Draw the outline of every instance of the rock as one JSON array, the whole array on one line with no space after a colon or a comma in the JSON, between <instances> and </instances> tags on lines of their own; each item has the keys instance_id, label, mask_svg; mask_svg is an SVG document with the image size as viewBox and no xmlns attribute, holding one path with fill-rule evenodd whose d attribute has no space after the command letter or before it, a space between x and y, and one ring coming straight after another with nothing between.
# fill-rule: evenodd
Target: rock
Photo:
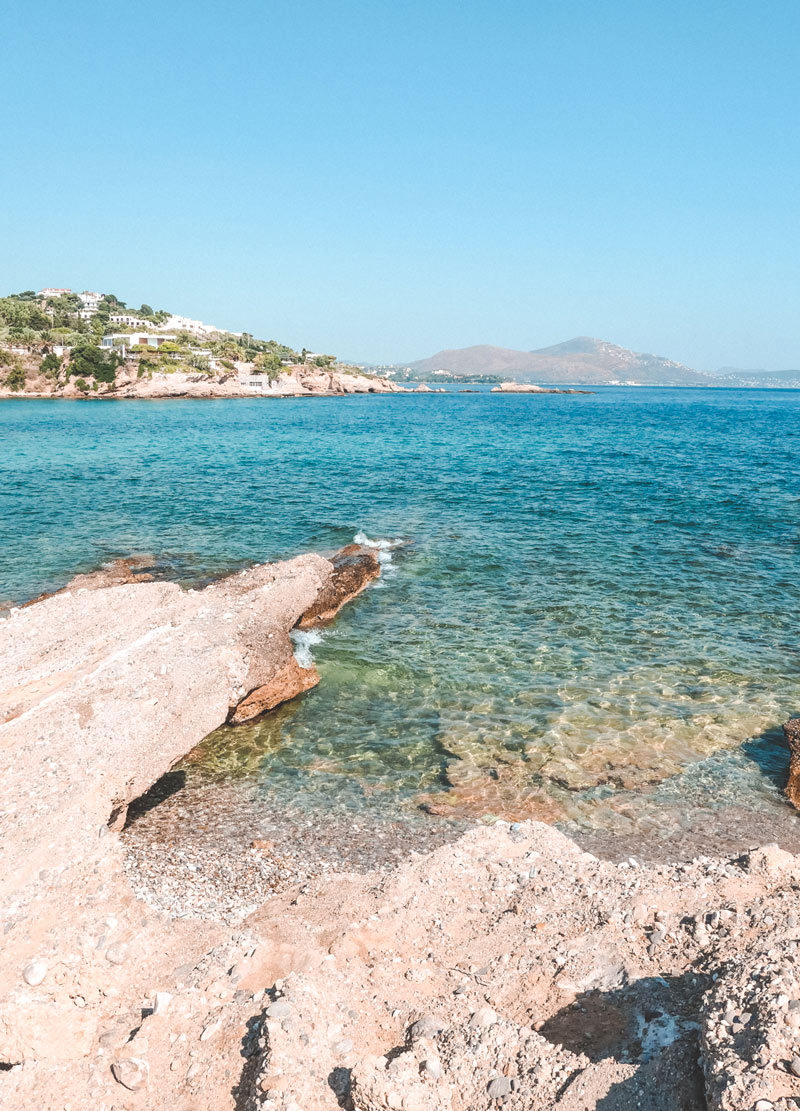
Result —
<instances>
[{"instance_id":1,"label":"rock","mask_svg":"<svg viewBox=\"0 0 800 1111\"><path fill-rule=\"evenodd\" d=\"M551 394L588 394L593 391L584 390L566 389L546 388L532 384L507 381L501 383L497 386L492 387L490 393L520 393Z\"/></svg>"},{"instance_id":2,"label":"rock","mask_svg":"<svg viewBox=\"0 0 800 1111\"><path fill-rule=\"evenodd\" d=\"M291 1016L291 1006L287 1000L279 999L271 1004L266 1010L267 1017L274 1019L283 1019Z\"/></svg>"},{"instance_id":3,"label":"rock","mask_svg":"<svg viewBox=\"0 0 800 1111\"><path fill-rule=\"evenodd\" d=\"M484 1006L475 1011L470 1018L469 1027L472 1029L489 1028L497 1022L498 1017L494 1009L488 1006Z\"/></svg>"},{"instance_id":4,"label":"rock","mask_svg":"<svg viewBox=\"0 0 800 1111\"><path fill-rule=\"evenodd\" d=\"M505 1076L500 1076L491 1080L487 1087L488 1096L493 1099L503 1098L511 1094L512 1090L512 1084L511 1079Z\"/></svg>"},{"instance_id":5,"label":"rock","mask_svg":"<svg viewBox=\"0 0 800 1111\"><path fill-rule=\"evenodd\" d=\"M42 983L48 971L47 965L41 961L33 961L25 967L22 974L25 982L30 986L37 986Z\"/></svg>"},{"instance_id":6,"label":"rock","mask_svg":"<svg viewBox=\"0 0 800 1111\"><path fill-rule=\"evenodd\" d=\"M154 1015L160 1015L166 1012L173 998L173 994L163 991L155 993L153 1012Z\"/></svg>"},{"instance_id":7,"label":"rock","mask_svg":"<svg viewBox=\"0 0 800 1111\"><path fill-rule=\"evenodd\" d=\"M800 809L800 718L793 718L786 722L783 727L784 734L790 753L790 763L788 779L785 789L785 794L795 808Z\"/></svg>"},{"instance_id":8,"label":"rock","mask_svg":"<svg viewBox=\"0 0 800 1111\"><path fill-rule=\"evenodd\" d=\"M217 1019L206 1025L203 1029L200 1035L200 1041L204 1042L209 1040L217 1034L221 1028L222 1024L221 1020Z\"/></svg>"},{"instance_id":9,"label":"rock","mask_svg":"<svg viewBox=\"0 0 800 1111\"><path fill-rule=\"evenodd\" d=\"M426 1038L435 1038L444 1028L444 1024L431 1015L426 1014L412 1024L410 1028L409 1033L412 1042Z\"/></svg>"},{"instance_id":10,"label":"rock","mask_svg":"<svg viewBox=\"0 0 800 1111\"><path fill-rule=\"evenodd\" d=\"M113 943L107 950L105 955L108 962L115 965L120 965L127 959L128 948L125 943Z\"/></svg>"},{"instance_id":11,"label":"rock","mask_svg":"<svg viewBox=\"0 0 800 1111\"><path fill-rule=\"evenodd\" d=\"M329 623L344 605L367 587L369 583L380 575L380 563L374 551L359 544L351 544L342 549L331 558L333 566L333 575L327 584L320 592L315 602L300 618L297 627L301 629L308 629Z\"/></svg>"},{"instance_id":12,"label":"rock","mask_svg":"<svg viewBox=\"0 0 800 1111\"><path fill-rule=\"evenodd\" d=\"M315 667L303 668L293 655L279 671L265 684L252 691L234 708L229 717L230 724L242 724L255 718L284 702L292 699L317 685L320 677Z\"/></svg>"},{"instance_id":13,"label":"rock","mask_svg":"<svg viewBox=\"0 0 800 1111\"><path fill-rule=\"evenodd\" d=\"M800 1078L800 1056L794 1056L789 1064L789 1068L793 1075Z\"/></svg>"},{"instance_id":14,"label":"rock","mask_svg":"<svg viewBox=\"0 0 800 1111\"><path fill-rule=\"evenodd\" d=\"M442 1072L441 1062L436 1058L430 1058L423 1061L421 1066L422 1072L433 1080L440 1079Z\"/></svg>"},{"instance_id":15,"label":"rock","mask_svg":"<svg viewBox=\"0 0 800 1111\"><path fill-rule=\"evenodd\" d=\"M137 1091L146 1084L149 1073L149 1064L141 1058L131 1057L113 1062L111 1066L112 1073L117 1082L131 1091Z\"/></svg>"}]
</instances>

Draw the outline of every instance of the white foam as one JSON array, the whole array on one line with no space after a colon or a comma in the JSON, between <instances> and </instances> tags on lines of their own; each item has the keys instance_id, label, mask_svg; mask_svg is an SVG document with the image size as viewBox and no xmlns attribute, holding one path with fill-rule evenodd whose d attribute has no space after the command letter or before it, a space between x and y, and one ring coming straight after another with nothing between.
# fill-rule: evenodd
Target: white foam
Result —
<instances>
[{"instance_id":1,"label":"white foam","mask_svg":"<svg viewBox=\"0 0 800 1111\"><path fill-rule=\"evenodd\" d=\"M354 542L362 546L374 549L377 553L377 560L384 566L388 566L392 561L392 550L403 545L405 542L402 538L388 539L385 538L376 540L370 539L365 533L360 531L354 535Z\"/></svg>"},{"instance_id":2,"label":"white foam","mask_svg":"<svg viewBox=\"0 0 800 1111\"><path fill-rule=\"evenodd\" d=\"M294 645L294 655L299 665L303 668L310 668L313 664L312 647L322 642L323 636L321 631L313 629L311 630L292 630L290 635Z\"/></svg>"}]
</instances>

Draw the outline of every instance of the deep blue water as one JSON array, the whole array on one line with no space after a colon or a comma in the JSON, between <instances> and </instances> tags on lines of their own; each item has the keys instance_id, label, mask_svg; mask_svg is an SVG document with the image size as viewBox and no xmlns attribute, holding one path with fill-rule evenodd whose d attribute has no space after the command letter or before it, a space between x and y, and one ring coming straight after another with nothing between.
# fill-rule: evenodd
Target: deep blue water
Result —
<instances>
[{"instance_id":1,"label":"deep blue water","mask_svg":"<svg viewBox=\"0 0 800 1111\"><path fill-rule=\"evenodd\" d=\"M396 806L416 806L419 794L445 795L470 813L534 809L551 799L558 812L587 823L631 822L629 798L691 795L679 773L688 768L724 784L724 799L751 806L775 802L785 762L776 727L800 707L800 575L800 392L608 388L589 396L403 395L284 401L122 402L4 401L0 406L3 475L0 526L0 601L15 602L63 584L75 572L130 552L153 553L187 582L246 564L344 544L356 534L411 541L394 553L382 582L353 604L313 650L323 680L314 692L248 730L215 734L196 773L261 777L265 791L314 804L365 805L377 796ZM667 777L654 796L648 779Z\"/></svg>"}]
</instances>

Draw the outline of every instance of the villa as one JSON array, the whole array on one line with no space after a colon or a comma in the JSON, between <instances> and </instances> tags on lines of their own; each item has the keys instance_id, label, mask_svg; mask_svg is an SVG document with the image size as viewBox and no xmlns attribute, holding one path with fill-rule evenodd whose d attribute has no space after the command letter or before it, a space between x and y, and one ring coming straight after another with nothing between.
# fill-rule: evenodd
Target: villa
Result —
<instances>
[{"instance_id":1,"label":"villa","mask_svg":"<svg viewBox=\"0 0 800 1111\"><path fill-rule=\"evenodd\" d=\"M178 338L174 335L142 333L123 333L119 334L106 335L102 337L100 346L105 349L120 348L124 349L139 345L157 349L167 342L173 342Z\"/></svg>"}]
</instances>

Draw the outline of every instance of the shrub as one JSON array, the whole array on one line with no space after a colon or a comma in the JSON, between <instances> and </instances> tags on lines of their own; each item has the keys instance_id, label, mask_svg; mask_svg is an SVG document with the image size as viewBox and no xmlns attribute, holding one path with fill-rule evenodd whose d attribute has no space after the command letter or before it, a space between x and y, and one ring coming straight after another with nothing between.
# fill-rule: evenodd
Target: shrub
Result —
<instances>
[{"instance_id":1,"label":"shrub","mask_svg":"<svg viewBox=\"0 0 800 1111\"><path fill-rule=\"evenodd\" d=\"M265 352L257 355L254 360L254 366L259 372L267 375L270 382L274 382L278 377L282 369L282 365L280 356L271 352Z\"/></svg>"},{"instance_id":2,"label":"shrub","mask_svg":"<svg viewBox=\"0 0 800 1111\"><path fill-rule=\"evenodd\" d=\"M89 392L89 386L87 382L80 376L75 383L76 388L81 392L85 394Z\"/></svg>"},{"instance_id":3,"label":"shrub","mask_svg":"<svg viewBox=\"0 0 800 1111\"><path fill-rule=\"evenodd\" d=\"M94 377L97 382L111 383L115 381L116 371L120 360L116 353L106 353L96 346L84 346L74 350L71 357L70 373L88 377Z\"/></svg>"},{"instance_id":4,"label":"shrub","mask_svg":"<svg viewBox=\"0 0 800 1111\"><path fill-rule=\"evenodd\" d=\"M55 353L51 352L44 357L40 365L40 372L46 376L56 378L61 368L61 359Z\"/></svg>"},{"instance_id":5,"label":"shrub","mask_svg":"<svg viewBox=\"0 0 800 1111\"><path fill-rule=\"evenodd\" d=\"M20 363L15 361L5 379L6 386L16 392L24 390L26 382L26 375L24 370Z\"/></svg>"}]
</instances>

